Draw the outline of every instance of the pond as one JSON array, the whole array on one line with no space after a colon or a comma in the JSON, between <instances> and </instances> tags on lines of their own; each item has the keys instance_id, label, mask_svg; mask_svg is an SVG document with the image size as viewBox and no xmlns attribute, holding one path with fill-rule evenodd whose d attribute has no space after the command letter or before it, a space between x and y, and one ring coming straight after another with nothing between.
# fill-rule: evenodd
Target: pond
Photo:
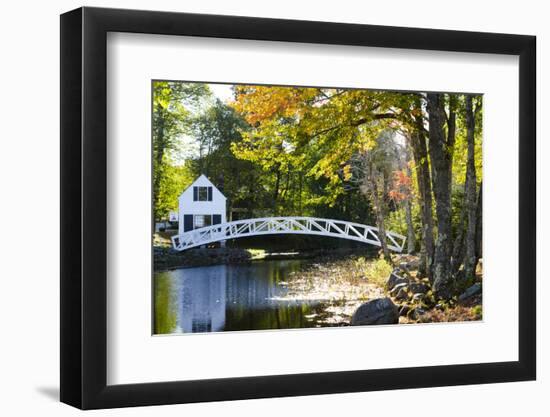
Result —
<instances>
[{"instance_id":1,"label":"pond","mask_svg":"<svg viewBox=\"0 0 550 417\"><path fill-rule=\"evenodd\" d=\"M317 327L319 314L326 306L324 301L285 298L292 280L309 264L306 260L270 260L254 262L247 264L221 265L187 268L154 273L155 311L154 318L154 334L171 334L247 330L281 329Z\"/></svg>"}]
</instances>

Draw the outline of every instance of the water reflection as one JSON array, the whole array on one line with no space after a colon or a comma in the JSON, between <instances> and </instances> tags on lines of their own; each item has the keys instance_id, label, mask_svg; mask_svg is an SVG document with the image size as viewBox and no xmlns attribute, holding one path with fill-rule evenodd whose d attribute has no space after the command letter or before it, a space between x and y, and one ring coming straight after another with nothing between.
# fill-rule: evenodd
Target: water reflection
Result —
<instances>
[{"instance_id":1,"label":"water reflection","mask_svg":"<svg viewBox=\"0 0 550 417\"><path fill-rule=\"evenodd\" d=\"M155 334L169 333L212 332L217 331L312 327L314 324L306 319L313 305L307 302L282 300L278 299L286 294L286 285L292 278L292 272L302 267L301 260L279 260L254 263L247 265L221 265L174 270L155 274Z\"/></svg>"},{"instance_id":2,"label":"water reflection","mask_svg":"<svg viewBox=\"0 0 550 417\"><path fill-rule=\"evenodd\" d=\"M181 284L178 289L178 304L180 307L180 313L177 318L178 330L188 333L218 331L223 330L225 323L226 291L226 266L222 265L214 268L207 268L197 276L188 273L181 276Z\"/></svg>"}]
</instances>

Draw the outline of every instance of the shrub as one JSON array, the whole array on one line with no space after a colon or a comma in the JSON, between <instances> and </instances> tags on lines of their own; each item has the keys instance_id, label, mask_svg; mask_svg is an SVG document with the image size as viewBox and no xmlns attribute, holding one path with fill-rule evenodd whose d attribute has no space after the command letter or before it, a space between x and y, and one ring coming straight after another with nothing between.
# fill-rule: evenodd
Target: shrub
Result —
<instances>
[{"instance_id":1,"label":"shrub","mask_svg":"<svg viewBox=\"0 0 550 417\"><path fill-rule=\"evenodd\" d=\"M475 316L477 320L481 320L482 318L482 307L481 305L477 305L472 308L472 312Z\"/></svg>"},{"instance_id":2,"label":"shrub","mask_svg":"<svg viewBox=\"0 0 550 417\"><path fill-rule=\"evenodd\" d=\"M367 261L365 258L361 257L356 260L356 267L361 270L361 274L370 282L379 286L384 287L387 280L392 271L392 267L387 261L382 258L375 260L371 260Z\"/></svg>"}]
</instances>

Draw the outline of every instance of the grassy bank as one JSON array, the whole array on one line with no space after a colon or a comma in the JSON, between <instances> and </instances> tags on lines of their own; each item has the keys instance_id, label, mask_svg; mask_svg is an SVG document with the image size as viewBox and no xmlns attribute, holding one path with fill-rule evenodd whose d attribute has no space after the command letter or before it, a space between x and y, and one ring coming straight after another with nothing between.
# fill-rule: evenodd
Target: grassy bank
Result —
<instances>
[{"instance_id":1,"label":"grassy bank","mask_svg":"<svg viewBox=\"0 0 550 417\"><path fill-rule=\"evenodd\" d=\"M410 267L406 271L395 269L387 262L382 259L370 258L354 255L343 258L332 256L324 257L321 262L313 262L305 269L294 273L293 279L289 280L288 292L284 299L318 301L322 302L327 306L316 320L319 324L348 325L355 310L363 303L372 299L389 296L399 308L401 315L399 324L442 322L473 321L482 319L482 301L480 293L460 302L457 298L444 302L437 301L430 290L420 297L408 294L410 298L404 299L402 295L388 291L386 284L392 271L408 276L412 283L427 285L427 280L416 279L417 271ZM405 259L409 265L415 257L397 255L393 259L394 265L403 264Z\"/></svg>"}]
</instances>

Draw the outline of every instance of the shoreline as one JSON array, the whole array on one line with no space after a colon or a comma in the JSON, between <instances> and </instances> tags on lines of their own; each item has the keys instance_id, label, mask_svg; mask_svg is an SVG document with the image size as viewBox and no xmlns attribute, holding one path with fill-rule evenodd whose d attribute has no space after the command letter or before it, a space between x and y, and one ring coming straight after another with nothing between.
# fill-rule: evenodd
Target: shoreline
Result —
<instances>
[{"instance_id":1,"label":"shoreline","mask_svg":"<svg viewBox=\"0 0 550 417\"><path fill-rule=\"evenodd\" d=\"M353 256L374 257L375 253L369 253L369 249L346 248L330 249L298 250L287 250L283 252L278 250L268 251L264 250L226 247L224 248L196 248L183 252L177 252L170 248L159 246L153 246L153 260L154 272L161 272L179 269L218 265L228 265L245 264L257 261L282 260L303 260L314 259L319 257L338 258L345 256Z\"/></svg>"}]
</instances>

